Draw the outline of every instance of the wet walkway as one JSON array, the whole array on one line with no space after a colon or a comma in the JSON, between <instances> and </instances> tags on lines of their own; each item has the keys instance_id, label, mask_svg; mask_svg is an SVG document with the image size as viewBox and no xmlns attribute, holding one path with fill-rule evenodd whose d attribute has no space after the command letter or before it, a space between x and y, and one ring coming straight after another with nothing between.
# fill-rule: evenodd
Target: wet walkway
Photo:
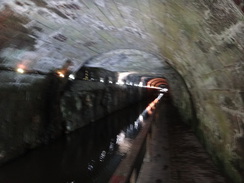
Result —
<instances>
[{"instance_id":1,"label":"wet walkway","mask_svg":"<svg viewBox=\"0 0 244 183\"><path fill-rule=\"evenodd\" d=\"M176 110L166 101L159 104L155 114L154 121L152 125L152 131L148 145L148 152L147 152L138 178L137 183L230 183L220 172L214 164L193 133L193 131L178 118Z\"/></svg>"}]
</instances>

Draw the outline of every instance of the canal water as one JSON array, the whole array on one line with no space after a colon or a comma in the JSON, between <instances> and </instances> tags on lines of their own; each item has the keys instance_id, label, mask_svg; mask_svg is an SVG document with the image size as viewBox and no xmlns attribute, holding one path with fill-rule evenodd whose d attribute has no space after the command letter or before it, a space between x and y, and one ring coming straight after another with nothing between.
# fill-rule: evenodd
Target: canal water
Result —
<instances>
[{"instance_id":1,"label":"canal water","mask_svg":"<svg viewBox=\"0 0 244 183\"><path fill-rule=\"evenodd\" d=\"M144 102L119 111L107 117L93 123L72 133L67 135L48 145L42 146L27 153L21 157L6 164L0 168L0 182L3 183L107 183L112 174L115 170L117 166L129 150L131 145L131 142L141 129L140 123L137 123L137 119L149 103Z\"/></svg>"}]
</instances>

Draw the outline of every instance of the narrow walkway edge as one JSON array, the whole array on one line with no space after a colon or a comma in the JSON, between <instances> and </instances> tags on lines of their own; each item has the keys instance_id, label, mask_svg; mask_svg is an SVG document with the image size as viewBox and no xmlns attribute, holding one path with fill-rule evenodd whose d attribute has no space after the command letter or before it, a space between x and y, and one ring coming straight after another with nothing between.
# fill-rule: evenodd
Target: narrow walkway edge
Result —
<instances>
[{"instance_id":1,"label":"narrow walkway edge","mask_svg":"<svg viewBox=\"0 0 244 183\"><path fill-rule=\"evenodd\" d=\"M231 183L219 170L215 165L194 134L190 127L183 123L170 101L162 100L157 107L152 125L152 130L150 138L148 140L148 150L146 154L136 183Z\"/></svg>"}]
</instances>

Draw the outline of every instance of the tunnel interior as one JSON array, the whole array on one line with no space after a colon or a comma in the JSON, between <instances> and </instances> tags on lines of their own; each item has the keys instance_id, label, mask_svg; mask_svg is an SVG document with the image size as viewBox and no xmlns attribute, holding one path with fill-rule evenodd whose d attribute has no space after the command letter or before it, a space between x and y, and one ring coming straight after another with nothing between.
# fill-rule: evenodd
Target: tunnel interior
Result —
<instances>
[{"instance_id":1,"label":"tunnel interior","mask_svg":"<svg viewBox=\"0 0 244 183\"><path fill-rule=\"evenodd\" d=\"M179 0L172 1L168 0L72 0L62 1L34 0L2 0L0 4L0 98L0 164L4 163L35 147L49 142L86 124L123 107L140 100L147 95L146 90L143 86L153 87L164 86L166 81L174 104L187 124L190 124L212 158L235 183L243 183L244 167L244 87L243 83L244 73L244 27L243 14L244 2L240 0L207 0L199 1L191 0L186 2ZM80 116L82 109L91 117ZM91 73L99 73L99 78L91 76ZM82 123L77 122L80 118L84 119Z\"/></svg>"}]
</instances>

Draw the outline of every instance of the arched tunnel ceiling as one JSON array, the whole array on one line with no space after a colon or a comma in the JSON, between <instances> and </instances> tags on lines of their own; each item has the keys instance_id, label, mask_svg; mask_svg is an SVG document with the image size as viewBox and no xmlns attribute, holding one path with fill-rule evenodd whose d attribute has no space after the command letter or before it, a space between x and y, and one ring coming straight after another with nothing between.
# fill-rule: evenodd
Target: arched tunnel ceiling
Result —
<instances>
[{"instance_id":1,"label":"arched tunnel ceiling","mask_svg":"<svg viewBox=\"0 0 244 183\"><path fill-rule=\"evenodd\" d=\"M101 67L116 72L135 72L140 73L145 75L148 74L154 75L159 74L157 75L162 74L162 71L165 70L170 69L170 66L162 59L160 59L151 54L143 52L138 50L128 49L119 49L121 50L116 50L99 55L99 56L89 60L85 63L86 66L91 67Z\"/></svg>"},{"instance_id":2,"label":"arched tunnel ceiling","mask_svg":"<svg viewBox=\"0 0 244 183\"><path fill-rule=\"evenodd\" d=\"M1 55L3 64L10 67L14 67L20 63L27 65L30 69L46 71L62 66L67 58L71 59L75 64L76 69L87 60L102 53L117 49L136 49L159 53L157 44L153 43L156 35L152 34L156 26L159 27L163 26L147 7L150 5L157 7L156 4L145 1L142 3L138 1L92 1L88 0L78 1L52 1L30 0L21 1L10 0L1 3L1 16L2 22L1 37ZM163 8L163 3L160 1L159 5Z\"/></svg>"},{"instance_id":3,"label":"arched tunnel ceiling","mask_svg":"<svg viewBox=\"0 0 244 183\"><path fill-rule=\"evenodd\" d=\"M196 58L192 58L193 52L200 53L200 56L210 51L216 53L219 51L216 46L230 45L235 44L243 45L243 39L239 30L239 36L235 31L243 28L243 21L241 21L241 14L231 1L215 1L215 5L206 0L202 1L186 1L152 0L76 0L57 1L45 0L3 0L0 5L1 37L1 42L0 63L2 67L15 67L19 64L24 64L28 69L32 70L49 71L61 67L67 59L71 59L74 63L74 71L76 70L88 60L95 56L118 49L134 49L154 54L163 61L164 56L168 58L170 63L183 75L187 74L191 68L189 60L193 60ZM131 66L134 70L136 65L141 69L140 64L144 62L138 59L139 63ZM149 59L146 61L152 65L156 64ZM195 62L195 64L202 68L202 63ZM234 30L226 30L232 26ZM187 58L184 52L189 52ZM213 40L218 42L213 44ZM235 43L236 37L239 38ZM219 16L220 20L215 18ZM212 13L211 9L215 9ZM121 67L124 65L119 63ZM194 45L190 42L193 41Z\"/></svg>"}]
</instances>

